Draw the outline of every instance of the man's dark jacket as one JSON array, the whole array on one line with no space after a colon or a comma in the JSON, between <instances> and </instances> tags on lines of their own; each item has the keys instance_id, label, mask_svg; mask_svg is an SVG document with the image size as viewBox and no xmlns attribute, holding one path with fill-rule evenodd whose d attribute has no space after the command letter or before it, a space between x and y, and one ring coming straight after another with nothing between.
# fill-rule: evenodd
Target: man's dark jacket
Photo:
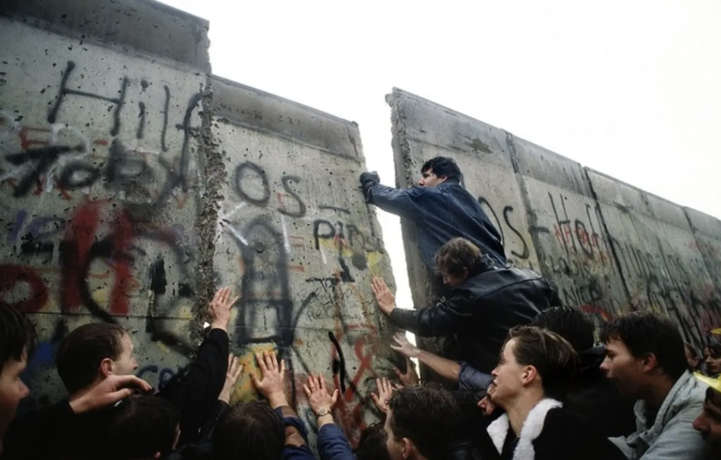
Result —
<instances>
[{"instance_id":1,"label":"man's dark jacket","mask_svg":"<svg viewBox=\"0 0 721 460\"><path fill-rule=\"evenodd\" d=\"M463 237L473 243L498 264L505 265L505 255L501 236L476 199L458 183L449 180L434 187L414 187L407 189L397 189L378 184L377 174L364 173L361 177L366 200L384 210L415 223L418 233L418 243L421 256L427 267L433 271L435 267L434 257L442 245L457 237Z\"/></svg>"},{"instance_id":2,"label":"man's dark jacket","mask_svg":"<svg viewBox=\"0 0 721 460\"><path fill-rule=\"evenodd\" d=\"M450 297L429 308L412 310L395 308L391 313L390 320L396 326L423 337L454 335L458 345L459 359L467 362L473 367L484 373L490 373L496 366L501 348L510 329L515 326L528 324L545 308L562 305L556 293L544 278L531 270L497 266L485 255L463 284L452 289Z\"/></svg>"}]
</instances>

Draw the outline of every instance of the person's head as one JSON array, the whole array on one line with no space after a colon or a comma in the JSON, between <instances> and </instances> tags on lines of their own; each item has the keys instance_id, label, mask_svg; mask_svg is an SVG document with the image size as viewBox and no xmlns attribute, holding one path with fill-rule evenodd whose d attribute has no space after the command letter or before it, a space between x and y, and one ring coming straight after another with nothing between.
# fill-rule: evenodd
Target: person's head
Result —
<instances>
[{"instance_id":1,"label":"person's head","mask_svg":"<svg viewBox=\"0 0 721 460\"><path fill-rule=\"evenodd\" d=\"M59 347L56 360L58 373L68 392L72 395L82 390L89 388L109 375L130 375L138 368L137 363L133 355L134 347L130 337L123 328L118 325L109 323L91 323L79 327L66 336Z\"/></svg>"},{"instance_id":2,"label":"person's head","mask_svg":"<svg viewBox=\"0 0 721 460\"><path fill-rule=\"evenodd\" d=\"M527 397L541 399L546 397L562 400L573 384L578 364L578 356L569 342L556 333L533 326L517 326L510 330L506 341L503 347L498 365L492 372L495 389L490 397L493 403L505 409L511 408L515 401Z\"/></svg>"},{"instance_id":3,"label":"person's head","mask_svg":"<svg viewBox=\"0 0 721 460\"><path fill-rule=\"evenodd\" d=\"M705 346L703 351L705 368L707 373L713 376L721 374L721 337L714 334L709 334L706 338Z\"/></svg>"},{"instance_id":4,"label":"person's head","mask_svg":"<svg viewBox=\"0 0 721 460\"><path fill-rule=\"evenodd\" d=\"M576 308L568 307L552 307L541 312L534 320L531 325L545 329L556 333L568 341L577 352L590 349L594 344L594 323L586 314Z\"/></svg>"},{"instance_id":5,"label":"person's head","mask_svg":"<svg viewBox=\"0 0 721 460\"><path fill-rule=\"evenodd\" d=\"M357 460L390 460L387 444L387 435L382 422L378 422L371 425L362 431L360 437L357 448L353 452Z\"/></svg>"},{"instance_id":6,"label":"person's head","mask_svg":"<svg viewBox=\"0 0 721 460\"><path fill-rule=\"evenodd\" d=\"M434 187L446 181L460 183L462 178L462 174L456 162L452 158L438 156L425 162L421 169L422 176L419 182L419 187Z\"/></svg>"},{"instance_id":7,"label":"person's head","mask_svg":"<svg viewBox=\"0 0 721 460\"><path fill-rule=\"evenodd\" d=\"M459 424L460 412L456 402L452 395L446 390L432 386L415 386L400 389L394 392L388 403L388 410L384 427L387 437L387 448L390 459L395 460L433 458L457 440L461 428Z\"/></svg>"},{"instance_id":8,"label":"person's head","mask_svg":"<svg viewBox=\"0 0 721 460\"><path fill-rule=\"evenodd\" d=\"M644 399L662 378L674 382L687 370L688 364L686 360L682 337L676 326L669 320L647 312L633 312L618 317L604 326L601 337L606 349L606 357L600 368L622 393L636 399Z\"/></svg>"},{"instance_id":9,"label":"person's head","mask_svg":"<svg viewBox=\"0 0 721 460\"><path fill-rule=\"evenodd\" d=\"M452 287L458 286L464 283L474 266L480 262L482 254L479 248L467 239L458 237L450 240L439 249L435 256L435 261L436 269L443 278L444 283Z\"/></svg>"},{"instance_id":10,"label":"person's head","mask_svg":"<svg viewBox=\"0 0 721 460\"><path fill-rule=\"evenodd\" d=\"M0 301L0 454L2 450L2 439L10 423L14 419L17 407L20 401L29 394L29 390L20 377L26 366L29 358L33 351L36 341L36 336L33 326L25 316L14 308Z\"/></svg>"},{"instance_id":11,"label":"person's head","mask_svg":"<svg viewBox=\"0 0 721 460\"><path fill-rule=\"evenodd\" d=\"M693 371L699 369L701 362L699 355L694 347L689 342L684 342L684 346L686 359L689 366Z\"/></svg>"},{"instance_id":12,"label":"person's head","mask_svg":"<svg viewBox=\"0 0 721 460\"><path fill-rule=\"evenodd\" d=\"M715 458L721 458L721 380L718 378L711 378L696 372L696 378L710 387L707 389L702 413L693 421L693 427L700 432L702 436L711 448Z\"/></svg>"},{"instance_id":13,"label":"person's head","mask_svg":"<svg viewBox=\"0 0 721 460\"><path fill-rule=\"evenodd\" d=\"M176 448L180 434L180 414L178 409L169 401L160 397L148 395L127 398L118 404L114 411L111 440L109 450L112 454L113 460L130 460L156 458L167 455Z\"/></svg>"},{"instance_id":14,"label":"person's head","mask_svg":"<svg viewBox=\"0 0 721 460\"><path fill-rule=\"evenodd\" d=\"M213 456L214 460L234 460L238 458L245 458L259 460L277 460L281 457L285 442L285 431L281 417L264 401L253 401L245 403L236 404L219 419L213 432L212 443Z\"/></svg>"}]
</instances>

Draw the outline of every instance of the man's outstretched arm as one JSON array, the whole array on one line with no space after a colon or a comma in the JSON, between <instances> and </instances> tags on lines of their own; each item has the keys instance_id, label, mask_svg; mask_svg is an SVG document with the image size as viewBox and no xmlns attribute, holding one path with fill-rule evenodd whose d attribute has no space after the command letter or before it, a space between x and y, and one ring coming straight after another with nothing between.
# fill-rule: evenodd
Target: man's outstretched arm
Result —
<instances>
[{"instance_id":1,"label":"man's outstretched arm","mask_svg":"<svg viewBox=\"0 0 721 460\"><path fill-rule=\"evenodd\" d=\"M365 172L361 174L360 180L363 187L363 191L366 202L373 204L385 211L413 221L417 220L422 214L418 208L417 199L425 191L420 188L398 189L391 187L381 185L379 176L374 172Z\"/></svg>"}]
</instances>

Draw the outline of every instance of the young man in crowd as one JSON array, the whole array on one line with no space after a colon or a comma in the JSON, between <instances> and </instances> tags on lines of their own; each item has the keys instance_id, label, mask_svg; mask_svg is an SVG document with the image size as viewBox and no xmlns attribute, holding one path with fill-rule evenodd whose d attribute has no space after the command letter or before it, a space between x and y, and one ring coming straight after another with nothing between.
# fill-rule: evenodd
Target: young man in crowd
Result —
<instances>
[{"instance_id":1,"label":"young man in crowd","mask_svg":"<svg viewBox=\"0 0 721 460\"><path fill-rule=\"evenodd\" d=\"M111 405L139 391L150 391L152 386L132 375L113 375L76 398L72 402L51 406L36 412L12 424L19 401L30 393L19 377L26 366L35 344L35 335L34 328L24 315L5 303L0 303L0 364L2 371L0 375L0 451L3 460L14 459L37 459L70 458L67 451L60 450L68 438L75 435L77 426L75 422L78 415L86 414Z\"/></svg>"},{"instance_id":2,"label":"young man in crowd","mask_svg":"<svg viewBox=\"0 0 721 460\"><path fill-rule=\"evenodd\" d=\"M495 366L501 347L510 328L530 323L542 310L561 303L555 292L544 278L530 270L498 266L473 243L463 238L456 238L443 245L436 255L436 268L446 284L452 287L450 296L432 307L412 310L396 308L394 296L381 278L373 278L373 292L380 309L394 325L422 337L454 335L458 350L458 360L466 362L475 369L488 375Z\"/></svg>"},{"instance_id":3,"label":"young man in crowd","mask_svg":"<svg viewBox=\"0 0 721 460\"><path fill-rule=\"evenodd\" d=\"M62 413L69 421L63 425L69 430L62 436L56 436L57 429L47 422L47 417L37 418L37 413L16 421L12 429L13 439L12 454L18 458L39 458L50 453L39 449L52 449L56 456L68 452L93 458L102 455L109 438L113 412L107 408L90 411L79 411L78 406L85 396L105 387L108 379L115 381L118 377L129 376L137 369L132 338L121 326L109 323L90 323L77 328L64 338L58 350L56 358L58 373L70 397L52 406L55 413ZM212 323L211 329L199 350L196 359L192 362L184 375L161 393L179 408L181 415L181 432L186 434L182 443L197 439L198 432L212 414L212 409L225 380L228 362L228 340L227 328L230 318L230 310L237 298L231 300L229 288L221 288L216 294L209 308ZM55 443L36 443L37 435L55 439ZM147 391L153 391L148 385Z\"/></svg>"},{"instance_id":4,"label":"young man in crowd","mask_svg":"<svg viewBox=\"0 0 721 460\"><path fill-rule=\"evenodd\" d=\"M430 386L403 387L394 392L389 401L385 424L388 452L391 460L470 460L472 457L470 444L464 440L459 438L461 431L460 413L455 401L448 391Z\"/></svg>"},{"instance_id":5,"label":"young man in crowd","mask_svg":"<svg viewBox=\"0 0 721 460\"><path fill-rule=\"evenodd\" d=\"M702 410L705 388L689 373L682 338L675 324L668 320L647 312L633 312L616 318L605 326L600 338L605 342L606 356L601 368L623 395L637 400L635 410L637 430L628 437L610 438L624 453L629 460L702 460L707 458L708 452L701 436L691 425Z\"/></svg>"},{"instance_id":6,"label":"young man in crowd","mask_svg":"<svg viewBox=\"0 0 721 460\"><path fill-rule=\"evenodd\" d=\"M458 166L453 159L445 157L436 157L427 161L421 168L422 176L417 186L406 189L397 189L381 185L379 176L375 173L364 172L360 179L367 202L375 205L384 210L415 223L418 230L418 243L421 257L427 267L433 272L435 267L434 257L442 245L456 237L466 238L479 248L497 265L504 266L506 261L500 233L494 226L477 200L461 185L462 175Z\"/></svg>"}]
</instances>

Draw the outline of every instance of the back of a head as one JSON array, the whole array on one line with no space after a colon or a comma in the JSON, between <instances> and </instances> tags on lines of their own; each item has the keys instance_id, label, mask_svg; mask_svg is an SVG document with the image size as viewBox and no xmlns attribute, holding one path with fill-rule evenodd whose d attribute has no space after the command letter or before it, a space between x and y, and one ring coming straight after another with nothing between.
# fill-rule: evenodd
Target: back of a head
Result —
<instances>
[{"instance_id":1,"label":"back of a head","mask_svg":"<svg viewBox=\"0 0 721 460\"><path fill-rule=\"evenodd\" d=\"M531 325L545 329L554 332L562 337L571 344L574 349L578 352L592 348L594 344L594 325L590 318L584 313L576 308L568 307L552 307L541 312L534 320Z\"/></svg>"},{"instance_id":2,"label":"back of a head","mask_svg":"<svg viewBox=\"0 0 721 460\"><path fill-rule=\"evenodd\" d=\"M636 359L640 359L650 353L654 354L659 366L666 375L676 380L687 370L688 364L686 359L683 339L676 325L669 320L648 312L632 312L618 317L606 324L602 331L601 340L606 343L615 340L622 342Z\"/></svg>"},{"instance_id":3,"label":"back of a head","mask_svg":"<svg viewBox=\"0 0 721 460\"><path fill-rule=\"evenodd\" d=\"M526 366L534 366L541 379L542 386L545 395L554 399L563 400L570 389L573 387L578 366L578 355L569 342L555 332L532 326L517 326L510 330L508 339L514 341L513 354L519 364Z\"/></svg>"},{"instance_id":4,"label":"back of a head","mask_svg":"<svg viewBox=\"0 0 721 460\"><path fill-rule=\"evenodd\" d=\"M431 159L425 162L421 169L421 173L428 171L430 169L437 177L446 176L446 181L461 183L462 179L462 174L456 162L452 158L439 156Z\"/></svg>"},{"instance_id":5,"label":"back of a head","mask_svg":"<svg viewBox=\"0 0 721 460\"><path fill-rule=\"evenodd\" d=\"M354 450L354 454L357 460L390 460L390 458L386 444L387 440L387 435L384 429L383 423L379 422L369 426L361 432L360 438L358 443L358 447Z\"/></svg>"},{"instance_id":6,"label":"back of a head","mask_svg":"<svg viewBox=\"0 0 721 460\"><path fill-rule=\"evenodd\" d=\"M58 373L68 392L72 394L91 385L98 376L100 363L106 358L116 360L122 352L122 338L126 333L124 329L116 324L106 323L91 323L80 326L65 337L59 348L56 360Z\"/></svg>"},{"instance_id":7,"label":"back of a head","mask_svg":"<svg viewBox=\"0 0 721 460\"><path fill-rule=\"evenodd\" d=\"M443 245L438 251L435 256L435 262L437 273L451 275L457 277L467 276L480 261L482 257L482 253L478 247L470 241L464 238L458 237L450 240Z\"/></svg>"},{"instance_id":8,"label":"back of a head","mask_svg":"<svg viewBox=\"0 0 721 460\"><path fill-rule=\"evenodd\" d=\"M390 422L395 441L399 441L403 438L409 438L426 458L432 458L458 440L461 432L460 419L460 411L454 398L447 390L431 385L405 387L394 392L388 403Z\"/></svg>"},{"instance_id":9,"label":"back of a head","mask_svg":"<svg viewBox=\"0 0 721 460\"><path fill-rule=\"evenodd\" d=\"M10 361L21 361L24 352L28 360L32 353L36 344L37 338L33 325L26 316L13 307L3 302L0 302L0 371L4 368L5 364Z\"/></svg>"},{"instance_id":10,"label":"back of a head","mask_svg":"<svg viewBox=\"0 0 721 460\"><path fill-rule=\"evenodd\" d=\"M179 433L180 414L177 408L170 402L160 397L147 395L128 398L122 401L115 410L113 416L111 441L109 448L114 460L131 460L153 458L157 452L165 456L174 449Z\"/></svg>"},{"instance_id":11,"label":"back of a head","mask_svg":"<svg viewBox=\"0 0 721 460\"><path fill-rule=\"evenodd\" d=\"M278 414L265 402L261 401L250 402L237 404L227 411L218 421L214 430L212 442L214 460L233 460L244 458L256 460L277 460L281 458L285 442L285 431L282 420Z\"/></svg>"}]
</instances>

